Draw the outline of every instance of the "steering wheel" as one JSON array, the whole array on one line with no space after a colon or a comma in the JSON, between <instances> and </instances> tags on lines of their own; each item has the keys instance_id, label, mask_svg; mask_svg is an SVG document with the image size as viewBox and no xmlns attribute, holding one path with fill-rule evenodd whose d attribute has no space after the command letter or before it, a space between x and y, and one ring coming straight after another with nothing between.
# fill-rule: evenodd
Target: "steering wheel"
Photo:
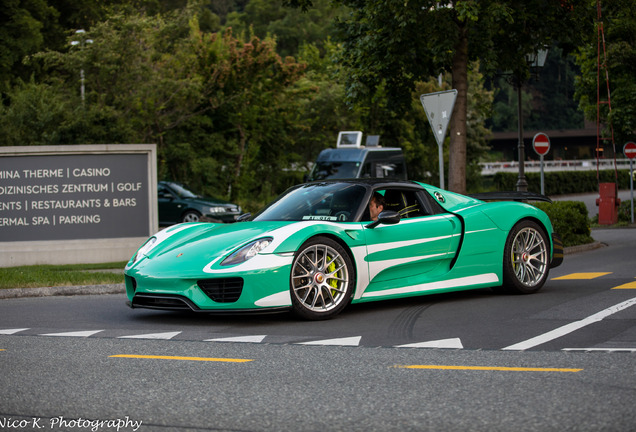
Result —
<instances>
[{"instance_id":1,"label":"steering wheel","mask_svg":"<svg viewBox=\"0 0 636 432\"><path fill-rule=\"evenodd\" d=\"M350 212L346 211L339 211L334 215L338 220L339 221L343 222L348 220L350 216Z\"/></svg>"}]
</instances>

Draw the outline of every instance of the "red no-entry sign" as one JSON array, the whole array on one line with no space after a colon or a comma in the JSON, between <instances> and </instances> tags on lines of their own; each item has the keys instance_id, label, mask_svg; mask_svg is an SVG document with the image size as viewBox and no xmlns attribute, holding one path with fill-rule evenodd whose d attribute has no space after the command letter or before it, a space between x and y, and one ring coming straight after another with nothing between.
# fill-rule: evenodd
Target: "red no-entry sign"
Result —
<instances>
[{"instance_id":1,"label":"red no-entry sign","mask_svg":"<svg viewBox=\"0 0 636 432\"><path fill-rule=\"evenodd\" d=\"M627 142L624 146L623 152L627 158L632 159L636 158L636 143L632 142Z\"/></svg>"},{"instance_id":2,"label":"red no-entry sign","mask_svg":"<svg viewBox=\"0 0 636 432\"><path fill-rule=\"evenodd\" d=\"M539 156L543 156L549 152L550 148L550 142L549 138L546 134L542 133L537 133L533 139L533 147L535 151Z\"/></svg>"}]
</instances>

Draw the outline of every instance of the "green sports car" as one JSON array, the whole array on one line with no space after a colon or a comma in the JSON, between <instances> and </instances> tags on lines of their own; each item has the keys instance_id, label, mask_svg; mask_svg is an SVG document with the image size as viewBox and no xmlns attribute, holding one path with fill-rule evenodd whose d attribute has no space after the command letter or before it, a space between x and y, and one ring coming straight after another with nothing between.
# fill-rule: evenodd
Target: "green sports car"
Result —
<instances>
[{"instance_id":1,"label":"green sports car","mask_svg":"<svg viewBox=\"0 0 636 432\"><path fill-rule=\"evenodd\" d=\"M563 248L546 214L535 207L521 202L507 201L488 202L411 181L388 181L384 179L353 179L313 182L292 187L254 216L245 215L235 224L185 223L167 228L148 239L124 268L129 307L196 311L214 313L264 312L292 310L303 318L316 320L330 318L341 312L348 304L419 295L489 287L499 291L534 293L544 285L550 268L562 263Z\"/></svg>"}]
</instances>

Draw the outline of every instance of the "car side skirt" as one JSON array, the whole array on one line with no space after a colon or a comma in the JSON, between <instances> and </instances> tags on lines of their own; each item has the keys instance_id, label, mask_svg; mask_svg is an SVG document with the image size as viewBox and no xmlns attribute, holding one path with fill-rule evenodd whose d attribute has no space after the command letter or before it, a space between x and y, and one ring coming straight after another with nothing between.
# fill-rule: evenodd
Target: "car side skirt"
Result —
<instances>
[{"instance_id":1,"label":"car side skirt","mask_svg":"<svg viewBox=\"0 0 636 432\"><path fill-rule=\"evenodd\" d=\"M497 274L493 273L486 273L477 275L437 281L379 291L365 292L357 302L380 300L392 298L439 293L467 289L473 289L496 286L501 284L500 280Z\"/></svg>"}]
</instances>

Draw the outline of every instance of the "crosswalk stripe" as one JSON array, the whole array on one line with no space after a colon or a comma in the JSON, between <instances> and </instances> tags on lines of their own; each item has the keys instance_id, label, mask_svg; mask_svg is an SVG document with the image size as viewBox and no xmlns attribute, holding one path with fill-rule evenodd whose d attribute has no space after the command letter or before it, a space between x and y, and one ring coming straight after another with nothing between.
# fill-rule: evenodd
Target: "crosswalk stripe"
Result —
<instances>
[{"instance_id":1,"label":"crosswalk stripe","mask_svg":"<svg viewBox=\"0 0 636 432\"><path fill-rule=\"evenodd\" d=\"M153 333L151 334L142 334L122 336L118 337L118 338L141 339L156 339L167 340L172 338L181 333L181 330L176 332Z\"/></svg>"}]
</instances>

